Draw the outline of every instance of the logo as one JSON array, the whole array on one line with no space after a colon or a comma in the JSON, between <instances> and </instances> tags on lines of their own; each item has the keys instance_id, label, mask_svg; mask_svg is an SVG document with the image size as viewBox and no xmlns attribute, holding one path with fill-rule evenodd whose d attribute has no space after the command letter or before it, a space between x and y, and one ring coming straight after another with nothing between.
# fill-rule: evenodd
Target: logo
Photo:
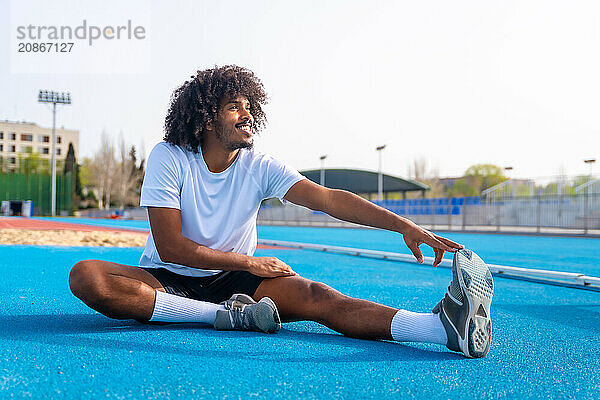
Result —
<instances>
[{"instance_id":1,"label":"logo","mask_svg":"<svg viewBox=\"0 0 600 400\"><path fill-rule=\"evenodd\" d=\"M53 25L21 25L16 27L16 40L47 41L71 41L78 40L85 41L91 47L96 40L142 40L146 38L146 28L141 25L136 25L129 19L126 23L119 25L107 25L101 26L88 24L88 20L84 19L81 24L76 26L64 25L59 26Z\"/></svg>"}]
</instances>

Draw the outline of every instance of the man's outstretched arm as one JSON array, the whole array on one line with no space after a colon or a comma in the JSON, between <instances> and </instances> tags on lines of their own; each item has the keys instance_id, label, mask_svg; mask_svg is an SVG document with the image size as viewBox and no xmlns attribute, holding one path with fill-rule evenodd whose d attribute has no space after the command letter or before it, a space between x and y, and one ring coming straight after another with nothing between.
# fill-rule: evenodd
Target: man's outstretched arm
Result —
<instances>
[{"instance_id":1,"label":"man's outstretched arm","mask_svg":"<svg viewBox=\"0 0 600 400\"><path fill-rule=\"evenodd\" d=\"M285 196L285 200L315 210L324 212L338 219L350 222L397 232L402 234L406 244L419 262L423 262L423 256L418 247L422 242L432 247L435 253L435 260L433 265L437 266L441 261L445 251L453 252L464 247L452 241L434 234L422 228L405 218L401 217L354 194L343 190L329 189L319 185L305 178L291 187Z\"/></svg>"}]
</instances>

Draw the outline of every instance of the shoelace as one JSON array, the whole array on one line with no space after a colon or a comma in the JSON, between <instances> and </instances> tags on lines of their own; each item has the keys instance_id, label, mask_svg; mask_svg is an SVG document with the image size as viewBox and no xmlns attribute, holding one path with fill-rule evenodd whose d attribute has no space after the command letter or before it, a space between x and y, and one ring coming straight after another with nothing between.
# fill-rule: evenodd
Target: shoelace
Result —
<instances>
[{"instance_id":1,"label":"shoelace","mask_svg":"<svg viewBox=\"0 0 600 400\"><path fill-rule=\"evenodd\" d=\"M246 314L245 311L246 305L240 303L236 304L234 303L230 311L230 317L234 324L233 327L240 327L243 329L249 329L249 322L247 318L245 318Z\"/></svg>"}]
</instances>

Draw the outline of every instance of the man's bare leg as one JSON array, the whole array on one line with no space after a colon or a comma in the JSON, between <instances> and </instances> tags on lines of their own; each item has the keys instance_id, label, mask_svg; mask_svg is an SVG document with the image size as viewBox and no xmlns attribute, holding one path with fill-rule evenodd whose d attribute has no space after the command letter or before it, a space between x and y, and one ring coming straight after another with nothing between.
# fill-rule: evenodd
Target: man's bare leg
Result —
<instances>
[{"instance_id":1,"label":"man's bare leg","mask_svg":"<svg viewBox=\"0 0 600 400\"><path fill-rule=\"evenodd\" d=\"M108 317L116 319L126 319L149 320L153 314L156 290L165 291L159 281L153 276L143 269L100 260L86 260L76 263L70 272L69 285L74 295L83 301L86 305Z\"/></svg>"},{"instance_id":2,"label":"man's bare leg","mask_svg":"<svg viewBox=\"0 0 600 400\"><path fill-rule=\"evenodd\" d=\"M72 268L69 281L72 292L86 304L95 310L111 318L120 319L135 319L139 321L162 322L194 322L212 324L216 329L235 330L252 330L266 332L273 332L281 328L280 320L275 306L270 299L262 299L257 303L249 304L239 297L235 297L224 303L218 304L188 298L167 293L159 281L151 274L143 269L99 260L87 260L79 262Z\"/></svg>"},{"instance_id":3,"label":"man's bare leg","mask_svg":"<svg viewBox=\"0 0 600 400\"><path fill-rule=\"evenodd\" d=\"M279 310L282 321L310 320L321 323L334 330L347 336L366 339L384 339L391 340L390 326L397 309L372 302L347 296L322 283L314 282L299 276L292 276L266 279L259 285L254 295L255 299L267 296L274 300Z\"/></svg>"},{"instance_id":4,"label":"man's bare leg","mask_svg":"<svg viewBox=\"0 0 600 400\"><path fill-rule=\"evenodd\" d=\"M98 260L86 260L76 264L71 271L69 282L72 292L87 305L108 317L118 319L134 319L143 321L186 322L191 321L213 323L217 305L167 294L158 280L144 269ZM257 300L267 296L274 300L283 321L309 320L321 323L347 336L366 339L393 339L390 328L394 317L399 310L369 301L350 297L343 294L322 283L314 282L299 276L264 279L257 289L253 297ZM157 317L157 311L162 309L168 312Z\"/></svg>"}]
</instances>

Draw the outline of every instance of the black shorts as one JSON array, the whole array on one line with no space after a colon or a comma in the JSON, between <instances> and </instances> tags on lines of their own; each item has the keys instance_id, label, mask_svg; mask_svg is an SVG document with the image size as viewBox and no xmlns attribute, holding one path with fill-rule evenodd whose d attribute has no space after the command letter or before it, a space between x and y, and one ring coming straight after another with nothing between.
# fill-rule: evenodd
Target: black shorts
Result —
<instances>
[{"instance_id":1,"label":"black shorts","mask_svg":"<svg viewBox=\"0 0 600 400\"><path fill-rule=\"evenodd\" d=\"M204 277L191 277L174 273L164 268L154 268L140 267L153 275L161 284L167 293L197 300L205 301L213 303L220 303L228 299L234 294L240 293L253 296L256 290L260 284L265 278L257 276L245 271L224 271L212 276Z\"/></svg>"}]
</instances>

